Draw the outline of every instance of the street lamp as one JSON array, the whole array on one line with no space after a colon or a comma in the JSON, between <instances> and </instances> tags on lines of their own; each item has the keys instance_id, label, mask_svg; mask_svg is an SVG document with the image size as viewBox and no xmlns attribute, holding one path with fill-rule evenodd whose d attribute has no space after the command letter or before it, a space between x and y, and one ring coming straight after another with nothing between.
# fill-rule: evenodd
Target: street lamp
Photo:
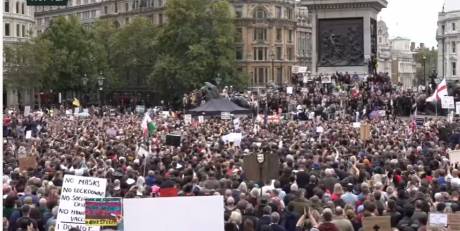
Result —
<instances>
[{"instance_id":1,"label":"street lamp","mask_svg":"<svg viewBox=\"0 0 460 231\"><path fill-rule=\"evenodd\" d=\"M275 81L274 70L274 64L275 54L273 50L272 51L270 57L271 55L271 61L272 61L271 66L272 72L271 70L272 81L277 82Z\"/></svg>"},{"instance_id":2,"label":"street lamp","mask_svg":"<svg viewBox=\"0 0 460 231\"><path fill-rule=\"evenodd\" d=\"M426 74L425 70L426 62L426 56L424 55L422 56L423 62L423 74L424 82L425 92L427 91L426 80Z\"/></svg>"},{"instance_id":3,"label":"street lamp","mask_svg":"<svg viewBox=\"0 0 460 231\"><path fill-rule=\"evenodd\" d=\"M86 72L83 76L82 80L83 88L83 101L86 101L86 88L88 81L87 75Z\"/></svg>"},{"instance_id":4,"label":"street lamp","mask_svg":"<svg viewBox=\"0 0 460 231\"><path fill-rule=\"evenodd\" d=\"M99 75L98 79L99 93L99 104L102 108L102 94L104 81L105 79L103 75L103 72L100 72Z\"/></svg>"}]
</instances>

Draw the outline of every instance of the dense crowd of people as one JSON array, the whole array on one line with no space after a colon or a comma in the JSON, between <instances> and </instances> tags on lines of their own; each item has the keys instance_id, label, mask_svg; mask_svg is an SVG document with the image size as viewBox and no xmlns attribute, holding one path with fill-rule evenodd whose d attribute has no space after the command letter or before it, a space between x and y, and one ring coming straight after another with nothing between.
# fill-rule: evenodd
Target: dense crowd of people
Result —
<instances>
[{"instance_id":1,"label":"dense crowd of people","mask_svg":"<svg viewBox=\"0 0 460 231\"><path fill-rule=\"evenodd\" d=\"M4 230L54 230L64 174L106 178L108 182L106 197L140 198L162 196L162 190L169 189L177 196L223 195L225 202L225 230L260 231L307 231L363 230L363 218L371 216L391 216L391 225L395 230L416 231L427 230L428 212L451 213L460 211L460 165L449 161L449 150L460 149L459 145L440 138L439 130L459 122L448 123L444 117L429 118L422 124L413 124L410 119L397 117L398 100L403 96L411 99L400 108L411 111L415 93L394 88L384 76L359 81L338 76L329 83L313 82L293 88L291 92L270 90L257 94L242 93L256 113L262 114L268 101L266 114L291 113L279 122L266 124L252 116L240 117L237 122L208 117L202 122L184 123L184 112L171 112L167 115L159 112L149 112L156 125L155 134L146 137L141 127L142 115L129 112L117 112L95 113L86 118L67 114L61 109L33 112L25 118L21 112L9 111L4 120L3 169L3 224ZM260 154L277 156L280 162L278 177L265 181L249 180L243 167L244 156ZM19 169L18 158L33 156L37 163L35 168ZM166 145L166 136L171 133L181 133L181 145L177 147ZM241 143L223 141L222 136L234 132L243 133ZM368 138L362 139L358 122L371 124ZM231 98L236 94L225 88L224 96ZM376 110L387 113L372 116ZM193 103L202 101L194 98Z\"/></svg>"}]
</instances>

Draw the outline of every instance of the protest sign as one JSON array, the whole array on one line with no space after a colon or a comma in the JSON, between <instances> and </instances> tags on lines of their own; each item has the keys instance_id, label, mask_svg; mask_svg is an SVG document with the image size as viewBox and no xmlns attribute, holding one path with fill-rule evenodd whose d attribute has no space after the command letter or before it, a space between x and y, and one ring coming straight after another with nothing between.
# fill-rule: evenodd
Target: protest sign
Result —
<instances>
[{"instance_id":1,"label":"protest sign","mask_svg":"<svg viewBox=\"0 0 460 231\"><path fill-rule=\"evenodd\" d=\"M237 146L240 146L242 138L242 133L231 133L224 136L222 136L222 141L224 141L226 143L230 143L230 142Z\"/></svg>"},{"instance_id":2,"label":"protest sign","mask_svg":"<svg viewBox=\"0 0 460 231\"><path fill-rule=\"evenodd\" d=\"M321 83L325 84L328 83L332 83L332 79L330 75L325 75L321 77Z\"/></svg>"},{"instance_id":3,"label":"protest sign","mask_svg":"<svg viewBox=\"0 0 460 231\"><path fill-rule=\"evenodd\" d=\"M230 120L231 119L231 115L230 112L221 112L221 119L224 120Z\"/></svg>"},{"instance_id":4,"label":"protest sign","mask_svg":"<svg viewBox=\"0 0 460 231\"><path fill-rule=\"evenodd\" d=\"M24 116L26 117L30 114L31 108L30 106L25 106L24 109Z\"/></svg>"},{"instance_id":5,"label":"protest sign","mask_svg":"<svg viewBox=\"0 0 460 231\"><path fill-rule=\"evenodd\" d=\"M192 115L190 114L185 114L184 116L184 120L185 124L191 124L192 122Z\"/></svg>"},{"instance_id":6,"label":"protest sign","mask_svg":"<svg viewBox=\"0 0 460 231\"><path fill-rule=\"evenodd\" d=\"M200 123L204 123L204 116L198 116L198 122Z\"/></svg>"},{"instance_id":7,"label":"protest sign","mask_svg":"<svg viewBox=\"0 0 460 231\"><path fill-rule=\"evenodd\" d=\"M287 94L293 94L293 87L287 87L286 90Z\"/></svg>"},{"instance_id":8,"label":"protest sign","mask_svg":"<svg viewBox=\"0 0 460 231\"><path fill-rule=\"evenodd\" d=\"M353 122L352 126L354 127L352 128L360 128L361 127L361 123L359 122Z\"/></svg>"},{"instance_id":9,"label":"protest sign","mask_svg":"<svg viewBox=\"0 0 460 231\"><path fill-rule=\"evenodd\" d=\"M89 226L117 226L117 216L119 219L122 215L122 198L86 198L85 203L85 224Z\"/></svg>"},{"instance_id":10,"label":"protest sign","mask_svg":"<svg viewBox=\"0 0 460 231\"><path fill-rule=\"evenodd\" d=\"M25 139L31 139L32 137L32 130L27 130L29 131L26 131Z\"/></svg>"},{"instance_id":11,"label":"protest sign","mask_svg":"<svg viewBox=\"0 0 460 231\"><path fill-rule=\"evenodd\" d=\"M360 139L364 141L369 140L371 137L371 128L370 124L361 124L360 131Z\"/></svg>"},{"instance_id":12,"label":"protest sign","mask_svg":"<svg viewBox=\"0 0 460 231\"><path fill-rule=\"evenodd\" d=\"M449 151L449 159L451 164L460 163L460 150L453 150Z\"/></svg>"},{"instance_id":13,"label":"protest sign","mask_svg":"<svg viewBox=\"0 0 460 231\"><path fill-rule=\"evenodd\" d=\"M38 165L38 164L35 157L33 156L28 156L19 158L18 157L19 167L21 171L26 171L30 169L30 168L35 169Z\"/></svg>"},{"instance_id":14,"label":"protest sign","mask_svg":"<svg viewBox=\"0 0 460 231\"><path fill-rule=\"evenodd\" d=\"M240 128L240 120L241 119L237 118L233 120L234 129L237 130Z\"/></svg>"},{"instance_id":15,"label":"protest sign","mask_svg":"<svg viewBox=\"0 0 460 231\"><path fill-rule=\"evenodd\" d=\"M79 107L75 107L74 110L74 115L78 115L80 112L80 108Z\"/></svg>"},{"instance_id":16,"label":"protest sign","mask_svg":"<svg viewBox=\"0 0 460 231\"><path fill-rule=\"evenodd\" d=\"M458 102L456 102L456 114L460 115L460 101Z\"/></svg>"},{"instance_id":17,"label":"protest sign","mask_svg":"<svg viewBox=\"0 0 460 231\"><path fill-rule=\"evenodd\" d=\"M447 221L448 217L447 214L439 213L429 213L429 226L432 227L443 227L447 226Z\"/></svg>"},{"instance_id":18,"label":"protest sign","mask_svg":"<svg viewBox=\"0 0 460 231\"><path fill-rule=\"evenodd\" d=\"M145 112L145 105L137 105L135 109L136 112L140 114L144 114Z\"/></svg>"},{"instance_id":19,"label":"protest sign","mask_svg":"<svg viewBox=\"0 0 460 231\"><path fill-rule=\"evenodd\" d=\"M454 97L452 96L445 96L441 98L441 104L443 109L455 109Z\"/></svg>"},{"instance_id":20,"label":"protest sign","mask_svg":"<svg viewBox=\"0 0 460 231\"><path fill-rule=\"evenodd\" d=\"M55 231L62 231L71 229L73 227L86 231L98 231L100 227L90 227L85 224L85 198L101 198L105 197L105 192L107 183L106 179L91 177L86 177L71 175L64 175L63 184L57 218Z\"/></svg>"},{"instance_id":21,"label":"protest sign","mask_svg":"<svg viewBox=\"0 0 460 231\"><path fill-rule=\"evenodd\" d=\"M198 196L194 197L185 197L145 198L123 199L124 230L149 231L153 230L170 231L184 230L191 231L200 231L205 230L220 231L224 231L224 200L222 196ZM198 207L200 212L189 212L197 210Z\"/></svg>"},{"instance_id":22,"label":"protest sign","mask_svg":"<svg viewBox=\"0 0 460 231\"><path fill-rule=\"evenodd\" d=\"M392 231L391 224L391 217L389 216L377 216L373 217L365 217L363 220L363 230L367 230L372 231L374 230L379 231Z\"/></svg>"}]
</instances>

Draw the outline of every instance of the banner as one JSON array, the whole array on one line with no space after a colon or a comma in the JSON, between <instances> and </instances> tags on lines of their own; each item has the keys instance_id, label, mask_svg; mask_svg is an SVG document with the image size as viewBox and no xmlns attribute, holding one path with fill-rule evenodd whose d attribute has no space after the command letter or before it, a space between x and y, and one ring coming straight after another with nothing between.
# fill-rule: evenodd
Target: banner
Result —
<instances>
[{"instance_id":1,"label":"banner","mask_svg":"<svg viewBox=\"0 0 460 231\"><path fill-rule=\"evenodd\" d=\"M231 115L230 112L221 112L221 119L224 120L230 120L231 119Z\"/></svg>"},{"instance_id":2,"label":"banner","mask_svg":"<svg viewBox=\"0 0 460 231\"><path fill-rule=\"evenodd\" d=\"M89 226L117 226L117 219L122 217L122 198L87 198L85 201L85 224Z\"/></svg>"},{"instance_id":3,"label":"banner","mask_svg":"<svg viewBox=\"0 0 460 231\"><path fill-rule=\"evenodd\" d=\"M30 169L35 169L38 165L38 164L35 157L33 156L26 156L28 157L24 157L18 158L19 163L19 167L21 171L26 171Z\"/></svg>"},{"instance_id":4,"label":"banner","mask_svg":"<svg viewBox=\"0 0 460 231\"><path fill-rule=\"evenodd\" d=\"M452 96L443 96L445 97L441 97L441 104L443 109L455 109L454 97Z\"/></svg>"},{"instance_id":5,"label":"banner","mask_svg":"<svg viewBox=\"0 0 460 231\"><path fill-rule=\"evenodd\" d=\"M230 142L237 146L240 146L242 138L242 133L232 133L222 136L222 141L224 141L226 143L230 143Z\"/></svg>"},{"instance_id":6,"label":"banner","mask_svg":"<svg viewBox=\"0 0 460 231\"><path fill-rule=\"evenodd\" d=\"M443 227L447 226L448 214L438 213L429 213L429 227Z\"/></svg>"},{"instance_id":7,"label":"banner","mask_svg":"<svg viewBox=\"0 0 460 231\"><path fill-rule=\"evenodd\" d=\"M123 199L123 218L124 230L131 231L150 231L154 230L163 231L201 231L205 230L220 231L224 231L224 200L222 196L198 196L194 197L185 197L147 198ZM197 210L199 207L199 213Z\"/></svg>"},{"instance_id":8,"label":"banner","mask_svg":"<svg viewBox=\"0 0 460 231\"><path fill-rule=\"evenodd\" d=\"M98 231L100 227L90 227L85 224L85 198L104 198L106 189L107 181L106 179L91 177L86 177L71 175L65 175L63 181L63 185L60 197L60 201L56 223L55 231L64 231L75 227L81 230L90 231Z\"/></svg>"}]
</instances>

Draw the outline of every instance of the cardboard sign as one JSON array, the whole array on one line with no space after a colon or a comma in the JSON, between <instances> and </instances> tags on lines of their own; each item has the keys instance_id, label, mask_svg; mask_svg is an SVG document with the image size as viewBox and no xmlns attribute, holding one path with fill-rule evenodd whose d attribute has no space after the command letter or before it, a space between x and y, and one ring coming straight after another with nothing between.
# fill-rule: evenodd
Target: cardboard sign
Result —
<instances>
[{"instance_id":1,"label":"cardboard sign","mask_svg":"<svg viewBox=\"0 0 460 231\"><path fill-rule=\"evenodd\" d=\"M369 140L371 137L371 125L369 124L361 124L360 131L360 139L364 141Z\"/></svg>"},{"instance_id":2,"label":"cardboard sign","mask_svg":"<svg viewBox=\"0 0 460 231\"><path fill-rule=\"evenodd\" d=\"M71 175L65 175L63 181L63 185L60 197L60 201L56 223L55 231L61 231L68 230L75 227L81 230L90 231L98 231L100 227L91 227L85 224L85 198L104 198L107 184L107 180L102 178L86 177Z\"/></svg>"},{"instance_id":3,"label":"cardboard sign","mask_svg":"<svg viewBox=\"0 0 460 231\"><path fill-rule=\"evenodd\" d=\"M449 159L451 164L454 164L458 162L460 163L460 150L453 150L449 152Z\"/></svg>"},{"instance_id":4,"label":"cardboard sign","mask_svg":"<svg viewBox=\"0 0 460 231\"><path fill-rule=\"evenodd\" d=\"M392 231L391 224L391 217L389 216L377 216L375 217L365 217L363 220L363 230L370 231Z\"/></svg>"},{"instance_id":5,"label":"cardboard sign","mask_svg":"<svg viewBox=\"0 0 460 231\"><path fill-rule=\"evenodd\" d=\"M33 169L37 169L35 168L39 165L38 164L35 157L33 156L29 156L27 157L22 157L18 159L19 165L20 170L22 171L26 171L32 168Z\"/></svg>"},{"instance_id":6,"label":"cardboard sign","mask_svg":"<svg viewBox=\"0 0 460 231\"><path fill-rule=\"evenodd\" d=\"M117 218L122 216L122 198L87 198L85 201L85 224L89 226L117 226L118 222L117 223Z\"/></svg>"},{"instance_id":7,"label":"cardboard sign","mask_svg":"<svg viewBox=\"0 0 460 231\"><path fill-rule=\"evenodd\" d=\"M184 120L185 124L191 124L192 122L192 115L190 114L185 114L184 116Z\"/></svg>"},{"instance_id":8,"label":"cardboard sign","mask_svg":"<svg viewBox=\"0 0 460 231\"><path fill-rule=\"evenodd\" d=\"M429 213L429 225L430 227L434 226L443 227L447 226L448 215L447 214L439 213Z\"/></svg>"},{"instance_id":9,"label":"cardboard sign","mask_svg":"<svg viewBox=\"0 0 460 231\"><path fill-rule=\"evenodd\" d=\"M456 231L460 230L460 214L458 213L454 213L456 214L448 214L447 221L448 227L449 225L450 230L455 231Z\"/></svg>"},{"instance_id":10,"label":"cardboard sign","mask_svg":"<svg viewBox=\"0 0 460 231\"><path fill-rule=\"evenodd\" d=\"M454 97L452 96L445 96L441 98L441 104L443 109L455 109Z\"/></svg>"},{"instance_id":11,"label":"cardboard sign","mask_svg":"<svg viewBox=\"0 0 460 231\"><path fill-rule=\"evenodd\" d=\"M231 119L231 115L230 112L221 112L221 119L224 120L230 120Z\"/></svg>"},{"instance_id":12,"label":"cardboard sign","mask_svg":"<svg viewBox=\"0 0 460 231\"><path fill-rule=\"evenodd\" d=\"M24 116L26 117L30 114L31 108L30 106L25 106L24 109Z\"/></svg>"},{"instance_id":13,"label":"cardboard sign","mask_svg":"<svg viewBox=\"0 0 460 231\"><path fill-rule=\"evenodd\" d=\"M198 196L194 197L185 197L145 198L123 199L123 218L124 230L133 231L150 231L154 230L163 231L173 231L178 230L185 231L200 231L205 230L220 231L224 231L225 224L224 217L224 200L222 196ZM200 207L200 212L190 212L195 210Z\"/></svg>"}]
</instances>

